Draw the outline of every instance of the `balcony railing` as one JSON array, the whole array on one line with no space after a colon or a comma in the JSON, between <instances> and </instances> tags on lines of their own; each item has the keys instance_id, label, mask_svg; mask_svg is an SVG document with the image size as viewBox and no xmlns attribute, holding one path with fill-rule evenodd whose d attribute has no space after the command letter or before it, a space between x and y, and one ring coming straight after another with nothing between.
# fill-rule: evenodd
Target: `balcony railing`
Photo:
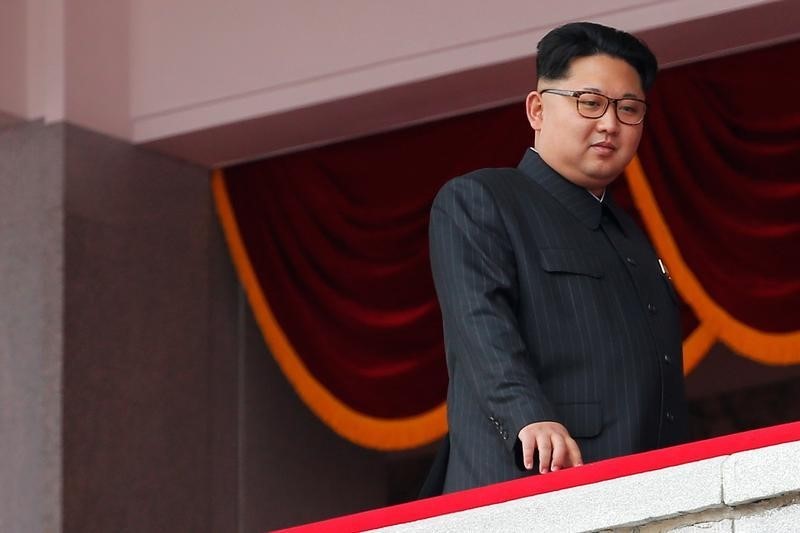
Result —
<instances>
[{"instance_id":1,"label":"balcony railing","mask_svg":"<svg viewBox=\"0 0 800 533\"><path fill-rule=\"evenodd\" d=\"M521 531L568 532L608 530L631 531L731 532L754 531L800 531L800 421L603 461L540 476L536 476L285 529L282 533L343 532L376 530L398 532L461 531Z\"/></svg>"}]
</instances>

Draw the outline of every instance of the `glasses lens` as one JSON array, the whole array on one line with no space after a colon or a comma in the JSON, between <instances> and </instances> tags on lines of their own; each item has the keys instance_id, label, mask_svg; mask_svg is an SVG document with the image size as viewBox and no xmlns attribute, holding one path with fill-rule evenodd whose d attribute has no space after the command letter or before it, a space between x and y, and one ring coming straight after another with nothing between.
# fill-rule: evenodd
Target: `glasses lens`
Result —
<instances>
[{"instance_id":1,"label":"glasses lens","mask_svg":"<svg viewBox=\"0 0 800 533\"><path fill-rule=\"evenodd\" d=\"M616 108L619 120L624 123L631 124L637 124L643 120L645 114L646 106L644 103L637 100L628 99L618 100Z\"/></svg>"},{"instance_id":2,"label":"glasses lens","mask_svg":"<svg viewBox=\"0 0 800 533\"><path fill-rule=\"evenodd\" d=\"M579 96L578 101L578 110L581 115L587 118L598 118L603 115L608 104L608 100L604 96L590 93L584 93Z\"/></svg>"}]
</instances>

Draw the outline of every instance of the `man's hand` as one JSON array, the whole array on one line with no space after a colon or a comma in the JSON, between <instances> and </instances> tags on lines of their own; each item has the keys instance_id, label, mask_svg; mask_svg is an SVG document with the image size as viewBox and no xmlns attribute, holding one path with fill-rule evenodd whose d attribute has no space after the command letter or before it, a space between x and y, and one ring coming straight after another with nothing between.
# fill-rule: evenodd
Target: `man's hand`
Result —
<instances>
[{"instance_id":1,"label":"man's hand","mask_svg":"<svg viewBox=\"0 0 800 533\"><path fill-rule=\"evenodd\" d=\"M555 422L540 422L529 424L520 430L518 437L522 444L523 464L527 470L532 470L534 454L538 449L540 470L541 474L569 467L582 465L581 454L576 442L569 434L567 430L562 424Z\"/></svg>"}]
</instances>

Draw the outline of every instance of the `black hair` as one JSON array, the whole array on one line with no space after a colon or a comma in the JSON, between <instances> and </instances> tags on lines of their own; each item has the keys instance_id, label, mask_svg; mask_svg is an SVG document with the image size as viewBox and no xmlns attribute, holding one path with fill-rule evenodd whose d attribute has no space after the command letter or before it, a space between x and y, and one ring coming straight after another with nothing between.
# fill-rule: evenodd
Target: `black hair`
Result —
<instances>
[{"instance_id":1,"label":"black hair","mask_svg":"<svg viewBox=\"0 0 800 533\"><path fill-rule=\"evenodd\" d=\"M542 38L537 47L537 78L556 80L568 76L571 62L576 58L603 54L623 60L632 66L638 73L643 88L646 92L653 85L658 67L655 56L645 43L629 33L599 24L587 22L576 22L563 25L552 30Z\"/></svg>"}]
</instances>

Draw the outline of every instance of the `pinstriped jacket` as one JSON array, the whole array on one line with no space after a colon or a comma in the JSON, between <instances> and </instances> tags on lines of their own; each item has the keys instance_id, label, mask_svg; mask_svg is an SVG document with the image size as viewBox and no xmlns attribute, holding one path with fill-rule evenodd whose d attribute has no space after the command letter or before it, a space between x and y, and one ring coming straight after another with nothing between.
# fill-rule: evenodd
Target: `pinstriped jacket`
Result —
<instances>
[{"instance_id":1,"label":"pinstriped jacket","mask_svg":"<svg viewBox=\"0 0 800 533\"><path fill-rule=\"evenodd\" d=\"M482 169L449 181L438 193L433 204L429 229L432 271L441 308L449 376L448 411L450 446L444 489L449 492L525 476L517 433L527 424L539 421L561 421L578 443L585 463L683 442L686 435L686 406L683 381L680 325L675 294L643 232L607 197L601 202L548 167L533 150L528 150L517 169Z\"/></svg>"}]
</instances>

